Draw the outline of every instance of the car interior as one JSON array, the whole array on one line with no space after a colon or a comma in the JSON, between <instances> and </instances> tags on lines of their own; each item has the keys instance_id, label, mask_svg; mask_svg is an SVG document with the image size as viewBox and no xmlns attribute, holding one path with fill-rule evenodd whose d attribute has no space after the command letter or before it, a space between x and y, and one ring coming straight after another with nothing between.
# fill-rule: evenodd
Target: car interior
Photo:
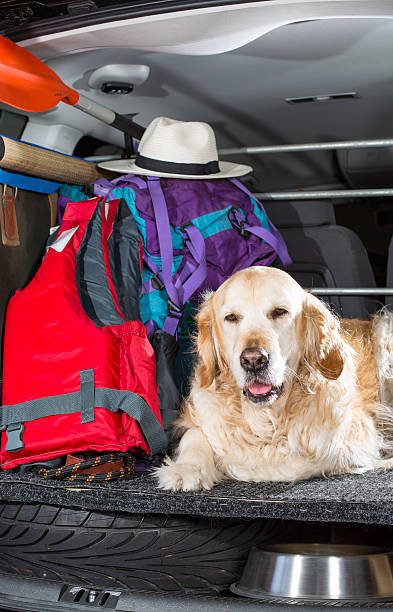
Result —
<instances>
[{"instance_id":1,"label":"car interior","mask_svg":"<svg viewBox=\"0 0 393 612\"><path fill-rule=\"evenodd\" d=\"M261 201L268 216L283 236L293 263L284 268L299 284L324 300L339 317L367 320L381 308L393 306L393 119L391 114L393 33L393 4L385 0L270 0L227 2L212 0L129 2L110 0L70 0L66 2L17 2L0 1L0 35L34 55L73 91L145 127L158 115L184 121L205 121L214 128L220 159L252 166L254 172L242 178L244 185ZM386 561L392 588L363 590L360 585L386 580L368 577L367 568L357 566L355 578L339 560L341 585L332 600L326 595L305 595L300 586L275 595L266 582L258 589L272 562L251 558L250 551L271 547L269 555L279 555L288 550L311 556L321 575L328 575L327 567L318 565L316 548L308 549L306 543L326 548L338 560L334 546L360 546L363 557L369 553L388 554L393 548L392 475L386 472L345 475L292 483L227 482L209 491L170 493L158 490L149 474L114 483L78 484L42 478L22 468L0 473L0 610L89 610L94 607L112 610L233 610L300 605L311 608L331 606L384 607L393 606L393 556ZM0 149L0 182L2 189L3 240L0 244L0 323L3 335L9 297L29 283L40 266L50 232L57 227L57 186L73 182L32 170L28 156L14 173L56 183L54 192L15 188ZM63 101L37 113L3 102L6 86L0 78L0 133L5 140L20 141L94 164L134 156L136 139ZM178 389L185 394L193 363L188 339L184 339L185 349L176 367ZM8 188L13 198L19 245L6 240L4 213ZM21 72L19 77L28 108L33 79ZM281 559L281 572L290 572ZM353 593L343 588L352 581Z\"/></svg>"}]
</instances>

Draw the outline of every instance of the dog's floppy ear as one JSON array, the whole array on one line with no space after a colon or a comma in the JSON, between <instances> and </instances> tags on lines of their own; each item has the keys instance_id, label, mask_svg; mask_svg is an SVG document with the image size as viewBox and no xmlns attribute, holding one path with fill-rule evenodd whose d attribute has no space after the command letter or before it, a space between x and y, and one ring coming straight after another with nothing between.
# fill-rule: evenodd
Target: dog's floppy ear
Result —
<instances>
[{"instance_id":1,"label":"dog's floppy ear","mask_svg":"<svg viewBox=\"0 0 393 612\"><path fill-rule=\"evenodd\" d=\"M213 331L214 318L213 314L212 299L213 293L207 293L196 317L198 325L198 334L196 340L196 347L198 356L197 373L201 387L206 388L211 385L218 371L218 360L214 342Z\"/></svg>"},{"instance_id":2,"label":"dog's floppy ear","mask_svg":"<svg viewBox=\"0 0 393 612\"><path fill-rule=\"evenodd\" d=\"M311 294L305 292L303 307L301 327L302 327L301 338L304 348L304 363L310 368L319 371L326 379L335 380L341 375L344 365L344 360L343 343L340 336L340 325L338 320L328 309L322 302Z\"/></svg>"}]
</instances>

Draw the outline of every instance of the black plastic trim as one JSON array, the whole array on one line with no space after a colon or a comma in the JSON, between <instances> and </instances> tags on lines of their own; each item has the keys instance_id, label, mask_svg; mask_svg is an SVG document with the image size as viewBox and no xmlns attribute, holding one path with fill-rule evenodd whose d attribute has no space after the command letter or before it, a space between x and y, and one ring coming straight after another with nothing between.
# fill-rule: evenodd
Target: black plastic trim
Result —
<instances>
[{"instance_id":1,"label":"black plastic trim","mask_svg":"<svg viewBox=\"0 0 393 612\"><path fill-rule=\"evenodd\" d=\"M134 591L123 591L118 599L116 607L102 607L76 602L75 604L59 601L62 593L69 585L50 581L0 575L0 606L5 606L7 611L50 612L62 611L91 612L95 609L100 609L109 611L128 612L135 609L139 612L206 612L210 610L218 612L245 610L253 611L266 610L293 610L294 605L279 603L275 604L244 598L220 596L177 595L158 593L150 593ZM327 604L318 606L306 605L301 606L302 612L314 612L318 610L327 610ZM371 605L355 607L357 611L369 610L371 606L377 608L389 607L389 604L374 603L370 601Z\"/></svg>"}]
</instances>

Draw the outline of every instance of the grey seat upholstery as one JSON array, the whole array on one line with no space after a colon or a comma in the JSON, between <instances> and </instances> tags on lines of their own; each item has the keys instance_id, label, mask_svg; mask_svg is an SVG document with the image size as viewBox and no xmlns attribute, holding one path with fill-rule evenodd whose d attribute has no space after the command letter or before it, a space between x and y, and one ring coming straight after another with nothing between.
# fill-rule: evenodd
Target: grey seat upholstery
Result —
<instances>
[{"instance_id":1,"label":"grey seat upholstery","mask_svg":"<svg viewBox=\"0 0 393 612\"><path fill-rule=\"evenodd\" d=\"M286 242L293 264L285 268L304 288L321 287L355 288L360 287L375 287L376 283L367 253L358 236L350 229L336 225L334 207L329 201L275 201L263 203L269 217L278 228ZM326 300L339 316L351 318L366 318L382 305L377 298L346 296L329 296Z\"/></svg>"}]
</instances>

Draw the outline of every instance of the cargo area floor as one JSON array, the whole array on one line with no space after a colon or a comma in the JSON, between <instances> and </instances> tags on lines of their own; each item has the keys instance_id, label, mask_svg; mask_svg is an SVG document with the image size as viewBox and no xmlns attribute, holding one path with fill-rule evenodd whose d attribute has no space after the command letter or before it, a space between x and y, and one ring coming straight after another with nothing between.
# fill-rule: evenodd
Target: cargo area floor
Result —
<instances>
[{"instance_id":1,"label":"cargo area floor","mask_svg":"<svg viewBox=\"0 0 393 612\"><path fill-rule=\"evenodd\" d=\"M225 517L251 519L260 518L274 518L306 521L353 522L393 525L393 472L374 471L358 475L347 475L315 479L293 483L249 483L228 481L215 487L209 491L181 492L169 492L158 489L154 478L149 473L136 476L129 480L114 483L84 484L46 480L41 477L4 472L0 477L0 501L43 503L92 510L175 515L188 515L206 517Z\"/></svg>"}]
</instances>

